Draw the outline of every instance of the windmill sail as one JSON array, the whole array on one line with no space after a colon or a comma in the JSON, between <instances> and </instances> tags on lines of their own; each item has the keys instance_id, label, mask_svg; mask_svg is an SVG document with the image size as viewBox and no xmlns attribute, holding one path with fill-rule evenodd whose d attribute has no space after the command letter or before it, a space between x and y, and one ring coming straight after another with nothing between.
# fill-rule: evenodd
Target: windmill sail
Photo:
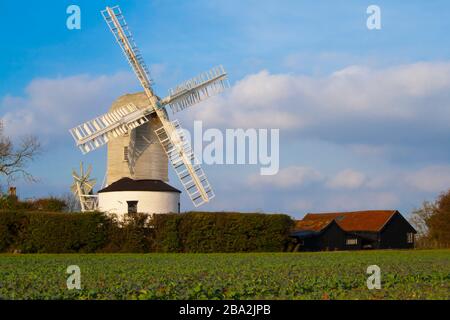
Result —
<instances>
[{"instance_id":1,"label":"windmill sail","mask_svg":"<svg viewBox=\"0 0 450 320\"><path fill-rule=\"evenodd\" d=\"M131 103L124 106L120 107L105 114L69 130L75 140L77 145L84 154L96 149L107 143L111 139L123 135L129 131L149 121L147 116L154 111L151 107L139 109L133 104Z\"/></svg>"},{"instance_id":2,"label":"windmill sail","mask_svg":"<svg viewBox=\"0 0 450 320\"><path fill-rule=\"evenodd\" d=\"M206 99L213 95L220 93L226 89L229 85L227 79L227 74L222 66L219 66L201 74L196 77L189 80L174 88L169 90L169 96L161 101L165 104L169 105L173 113L175 113L185 109Z\"/></svg>"},{"instance_id":3,"label":"windmill sail","mask_svg":"<svg viewBox=\"0 0 450 320\"><path fill-rule=\"evenodd\" d=\"M74 182L71 187L71 190L75 197L77 197L80 203L81 210L84 212L87 211L96 211L98 204L98 200L97 196L92 194L93 189L97 179L90 179L90 174L93 167L89 164L88 170L84 173L83 164L81 161L80 166L80 173L78 173L74 170L72 171L72 175Z\"/></svg>"},{"instance_id":4,"label":"windmill sail","mask_svg":"<svg viewBox=\"0 0 450 320\"><path fill-rule=\"evenodd\" d=\"M221 66L186 82L172 91L167 99L160 101L153 91L148 70L119 7L107 7L102 13L106 22L137 76L149 100L150 107L148 113L155 111L163 126L155 131L177 174L195 206L199 206L213 198L214 194L202 169L194 160L192 151L182 135L178 122L170 122L164 107L167 103L174 109L181 110L208 97L213 93L226 87L226 73ZM89 150L95 146L89 133L89 143L76 142ZM87 139L83 135L82 139Z\"/></svg>"},{"instance_id":5,"label":"windmill sail","mask_svg":"<svg viewBox=\"0 0 450 320\"><path fill-rule=\"evenodd\" d=\"M193 203L197 207L211 200L215 195L202 168L198 163L192 150L189 142L184 136L178 121L173 121L155 131L176 173ZM171 132L169 135L165 128L171 128Z\"/></svg>"},{"instance_id":6,"label":"windmill sail","mask_svg":"<svg viewBox=\"0 0 450 320\"><path fill-rule=\"evenodd\" d=\"M149 72L138 47L135 42L132 34L128 27L128 26L119 6L112 7L107 7L105 10L101 11L104 18L107 24L125 55L128 61L142 84L145 84L145 87L150 88L151 82Z\"/></svg>"}]
</instances>

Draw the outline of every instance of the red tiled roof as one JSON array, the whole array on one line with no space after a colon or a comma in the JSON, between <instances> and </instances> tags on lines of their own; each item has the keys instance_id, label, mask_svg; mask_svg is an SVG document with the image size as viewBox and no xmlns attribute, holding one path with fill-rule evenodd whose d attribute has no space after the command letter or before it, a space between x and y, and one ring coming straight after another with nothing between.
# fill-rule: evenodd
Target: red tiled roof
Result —
<instances>
[{"instance_id":1,"label":"red tiled roof","mask_svg":"<svg viewBox=\"0 0 450 320\"><path fill-rule=\"evenodd\" d=\"M344 231L365 231L376 232L381 230L384 226L397 211L395 210L371 210L369 211L343 212L329 213L309 213L300 221L319 221L329 219L334 219Z\"/></svg>"},{"instance_id":2,"label":"red tiled roof","mask_svg":"<svg viewBox=\"0 0 450 320\"><path fill-rule=\"evenodd\" d=\"M295 223L295 230L298 231L313 231L318 232L322 230L330 224L334 219L332 218L315 218L317 219L307 220L297 220Z\"/></svg>"}]
</instances>

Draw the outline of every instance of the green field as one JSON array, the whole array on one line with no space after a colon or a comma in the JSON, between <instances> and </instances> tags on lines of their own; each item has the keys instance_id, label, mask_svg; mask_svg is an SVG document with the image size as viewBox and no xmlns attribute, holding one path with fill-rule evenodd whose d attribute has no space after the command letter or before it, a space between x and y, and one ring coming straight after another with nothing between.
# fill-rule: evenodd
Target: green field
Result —
<instances>
[{"instance_id":1,"label":"green field","mask_svg":"<svg viewBox=\"0 0 450 320\"><path fill-rule=\"evenodd\" d=\"M14 255L0 255L0 298L5 299L450 299L450 250L381 251L300 253L198 254L112 254ZM66 286L66 268L70 265L78 265L81 270L81 290L68 290ZM380 266L382 290L368 290L366 284L368 265Z\"/></svg>"}]
</instances>

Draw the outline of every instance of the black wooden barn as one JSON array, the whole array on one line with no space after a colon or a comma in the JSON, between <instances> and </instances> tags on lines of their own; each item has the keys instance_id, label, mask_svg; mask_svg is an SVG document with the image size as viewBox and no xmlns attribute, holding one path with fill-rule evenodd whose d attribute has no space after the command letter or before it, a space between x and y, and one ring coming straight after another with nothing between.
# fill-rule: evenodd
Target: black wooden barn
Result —
<instances>
[{"instance_id":1,"label":"black wooden barn","mask_svg":"<svg viewBox=\"0 0 450 320\"><path fill-rule=\"evenodd\" d=\"M383 210L377 211L374 210L370 211L347 212L335 213L309 213L301 220L297 221L292 235L296 244L294 251L349 250L374 249L406 249L414 247L414 238L416 231L404 217L396 210Z\"/></svg>"}]
</instances>

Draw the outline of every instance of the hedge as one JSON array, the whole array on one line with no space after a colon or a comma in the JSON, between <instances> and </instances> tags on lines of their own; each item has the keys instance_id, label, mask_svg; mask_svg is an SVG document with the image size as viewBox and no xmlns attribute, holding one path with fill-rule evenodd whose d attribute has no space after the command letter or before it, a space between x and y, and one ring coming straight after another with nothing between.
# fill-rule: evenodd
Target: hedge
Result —
<instances>
[{"instance_id":1,"label":"hedge","mask_svg":"<svg viewBox=\"0 0 450 320\"><path fill-rule=\"evenodd\" d=\"M285 251L288 244L292 221L290 217L282 214L237 213L192 212L181 214L164 214L151 216L140 214L127 217L123 222L99 212L93 213L58 213L36 212L2 211L0 215L0 252L47 253L59 253L124 252L266 252Z\"/></svg>"},{"instance_id":2,"label":"hedge","mask_svg":"<svg viewBox=\"0 0 450 320\"><path fill-rule=\"evenodd\" d=\"M156 215L154 221L156 231L155 240L156 251L161 252L260 252L284 251L289 243L289 235L292 225L291 217L280 214L238 213L223 213L189 212L191 213L179 214Z\"/></svg>"},{"instance_id":3,"label":"hedge","mask_svg":"<svg viewBox=\"0 0 450 320\"><path fill-rule=\"evenodd\" d=\"M110 227L108 234L108 243L98 251L112 253L116 252L123 253L133 252L138 253L153 252L153 236L154 232L153 228L150 228L148 224L149 220L149 216L142 214L134 214L131 216L126 216L126 220L120 223L115 220L113 216L111 220Z\"/></svg>"},{"instance_id":4,"label":"hedge","mask_svg":"<svg viewBox=\"0 0 450 320\"><path fill-rule=\"evenodd\" d=\"M2 235L0 238L0 251L17 251L27 253L65 253L84 252L82 253L94 252L106 245L109 239L109 233L111 221L107 217L100 213L80 213L76 214L60 213L30 212L0 212L0 228Z\"/></svg>"},{"instance_id":5,"label":"hedge","mask_svg":"<svg viewBox=\"0 0 450 320\"><path fill-rule=\"evenodd\" d=\"M50 212L60 212L64 211L67 207L67 203L62 199L54 197L42 198L33 200L25 201L21 201L15 196L10 196L0 195L0 210L8 210L6 211L20 210Z\"/></svg>"},{"instance_id":6,"label":"hedge","mask_svg":"<svg viewBox=\"0 0 450 320\"><path fill-rule=\"evenodd\" d=\"M0 252L6 252L16 244L22 228L24 227L25 223L24 219L25 219L24 215L16 212L2 212L0 215Z\"/></svg>"}]
</instances>

